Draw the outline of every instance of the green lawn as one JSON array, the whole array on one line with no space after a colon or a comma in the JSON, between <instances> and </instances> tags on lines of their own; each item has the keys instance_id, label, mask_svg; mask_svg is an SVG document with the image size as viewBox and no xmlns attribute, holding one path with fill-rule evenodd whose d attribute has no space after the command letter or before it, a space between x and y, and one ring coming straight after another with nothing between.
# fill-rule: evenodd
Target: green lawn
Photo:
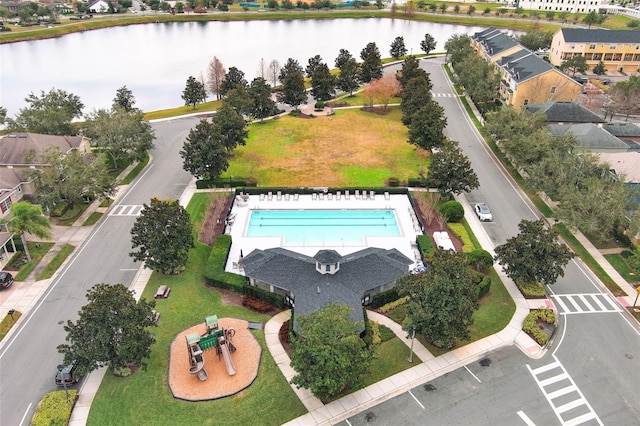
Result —
<instances>
[{"instance_id":1,"label":"green lawn","mask_svg":"<svg viewBox=\"0 0 640 426\"><path fill-rule=\"evenodd\" d=\"M426 162L428 153L407 143L407 128L400 122L401 112L399 108L393 107L388 115L380 115L355 109L337 110L335 115L305 119L288 116L258 124L251 125L246 146L238 147L225 177L230 176L255 177L259 185L264 187L271 186L296 187L301 186L382 186L389 177L397 177L401 182L418 175L420 164Z\"/></svg>"},{"instance_id":2,"label":"green lawn","mask_svg":"<svg viewBox=\"0 0 640 426\"><path fill-rule=\"evenodd\" d=\"M371 367L371 373L364 378L363 387L365 387L412 367L422 362L414 353L413 358L413 364L407 361L410 349L397 337L393 338L380 344L376 350L376 356L373 361Z\"/></svg>"},{"instance_id":3,"label":"green lawn","mask_svg":"<svg viewBox=\"0 0 640 426\"><path fill-rule=\"evenodd\" d=\"M11 260L9 264L13 266L19 267L19 272L13 277L17 281L24 281L46 253L53 247L54 243L43 243L27 242L28 248L32 259L30 262L26 262L26 256L21 252L17 253ZM19 258L15 258L15 256L20 256Z\"/></svg>"},{"instance_id":4,"label":"green lawn","mask_svg":"<svg viewBox=\"0 0 640 426\"><path fill-rule=\"evenodd\" d=\"M169 285L172 289L170 298L158 301L156 309L161 315L159 325L154 331L157 341L153 348L147 371L139 371L127 378L115 378L108 372L91 407L88 425L120 424L197 424L212 425L227 421L237 424L279 425L303 414L307 411L294 393L270 355L264 341L264 333L260 331L253 332L263 348L258 377L252 385L237 395L215 401L191 403L173 398L167 384L168 358L170 344L176 335L185 329L203 321L206 316L215 314L219 317L234 317L256 322L266 322L268 317L248 310L240 306L230 306L222 303L220 295L215 289L207 288L203 281L203 269L211 248L196 242L196 248L192 250L185 272L176 276L167 276L154 272L141 297L152 300L158 285ZM202 199L208 200L208 194L198 194L186 209L196 217L201 217L195 210L201 210L205 204Z\"/></svg>"},{"instance_id":5,"label":"green lawn","mask_svg":"<svg viewBox=\"0 0 640 426\"><path fill-rule=\"evenodd\" d=\"M38 276L35 280L41 280L50 278L57 270L71 253L72 253L75 248L73 245L68 244L64 244L62 248L55 256Z\"/></svg>"},{"instance_id":6,"label":"green lawn","mask_svg":"<svg viewBox=\"0 0 640 426\"><path fill-rule=\"evenodd\" d=\"M607 260L622 277L628 282L636 282L640 281L640 275L634 274L625 261L623 257L619 254L608 254L604 256Z\"/></svg>"}]
</instances>

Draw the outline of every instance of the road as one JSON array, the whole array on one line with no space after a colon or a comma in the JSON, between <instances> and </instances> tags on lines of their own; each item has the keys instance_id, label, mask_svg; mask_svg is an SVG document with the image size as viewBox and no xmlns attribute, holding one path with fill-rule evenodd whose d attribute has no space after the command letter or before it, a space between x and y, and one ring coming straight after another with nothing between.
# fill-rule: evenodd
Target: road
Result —
<instances>
[{"instance_id":1,"label":"road","mask_svg":"<svg viewBox=\"0 0 640 426\"><path fill-rule=\"evenodd\" d=\"M483 360L434 380L351 418L340 424L361 425L367 424L390 425L595 425L599 424L622 425L640 425L640 405L637 401L637 382L640 352L640 329L635 321L620 307L578 259L569 263L564 277L550 288L553 300L560 312L559 325L549 351L541 360L528 359L513 347L492 354ZM448 122L446 136L459 141L478 176L481 187L466 196L470 203L484 201L493 209L494 222L481 224L493 243L499 245L518 232L517 225L521 219L535 219L536 215L530 204L486 147L468 118L447 79L439 59L422 60L422 65L431 75L434 97L445 109Z\"/></svg>"},{"instance_id":2,"label":"road","mask_svg":"<svg viewBox=\"0 0 640 426\"><path fill-rule=\"evenodd\" d=\"M140 266L127 255L131 249L130 230L136 218L135 214L153 195L163 199L178 199L192 176L183 170L179 153L189 129L198 122L195 118L153 123L157 138L150 165L112 208L110 212L123 214L109 216L102 220L86 241L76 250L64 269L60 271L40 300L21 322L11 339L4 343L0 352L0 425L28 425L35 409L43 395L57 388L53 382L57 366L62 360L56 349L57 345L64 343L65 334L63 327L67 320L76 320L78 311L87 303L85 296L87 290L97 283L122 283L129 286Z\"/></svg>"}]
</instances>

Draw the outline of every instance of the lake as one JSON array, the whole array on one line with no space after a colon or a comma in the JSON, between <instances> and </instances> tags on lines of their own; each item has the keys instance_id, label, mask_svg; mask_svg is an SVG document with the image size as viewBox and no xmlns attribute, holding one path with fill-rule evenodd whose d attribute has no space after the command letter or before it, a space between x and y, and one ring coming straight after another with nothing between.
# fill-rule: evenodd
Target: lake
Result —
<instances>
[{"instance_id":1,"label":"lake","mask_svg":"<svg viewBox=\"0 0 640 426\"><path fill-rule=\"evenodd\" d=\"M409 53L421 53L419 44L427 32L437 40L437 51L443 51L445 42L454 34L462 33L471 34L480 31L485 27L453 25L410 21L399 19L363 18L351 19L157 23L108 28L71 34L59 38L0 45L0 104L8 109L8 116L14 116L25 105L24 98L32 92L48 91L53 88L65 90L79 96L85 106L85 112L110 107L117 89L125 85L134 93L137 107L147 111L176 107L184 104L181 95L188 76L205 76L208 64L214 56L218 57L227 69L233 65L243 71L248 81L258 76L261 59L267 64L275 59L283 65L290 56L306 67L309 58L319 54L331 69L340 49L348 49L360 62L360 51L370 42L376 42L382 57L388 57L391 42L398 36L403 36Z\"/></svg>"}]
</instances>

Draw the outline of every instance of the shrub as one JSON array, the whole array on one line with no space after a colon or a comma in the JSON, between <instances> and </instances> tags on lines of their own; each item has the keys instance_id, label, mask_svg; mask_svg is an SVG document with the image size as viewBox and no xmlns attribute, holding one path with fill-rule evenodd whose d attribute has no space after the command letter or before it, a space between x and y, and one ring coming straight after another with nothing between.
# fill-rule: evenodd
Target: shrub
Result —
<instances>
[{"instance_id":1,"label":"shrub","mask_svg":"<svg viewBox=\"0 0 640 426\"><path fill-rule=\"evenodd\" d=\"M385 314L408 302L409 300L409 296L406 296L401 298L394 301L388 303L384 305L379 308L380 313Z\"/></svg>"},{"instance_id":2,"label":"shrub","mask_svg":"<svg viewBox=\"0 0 640 426\"><path fill-rule=\"evenodd\" d=\"M535 340L539 345L543 346L548 342L548 337L544 331L542 331L538 325L538 320L541 320L549 324L555 323L555 312L548 308L538 310L534 310L529 313L523 322L523 330Z\"/></svg>"},{"instance_id":3,"label":"shrub","mask_svg":"<svg viewBox=\"0 0 640 426\"><path fill-rule=\"evenodd\" d=\"M371 302L370 306L374 309L378 308L388 303L396 300L400 297L398 293L397 288L394 287L386 291L376 294L371 297Z\"/></svg>"},{"instance_id":4,"label":"shrub","mask_svg":"<svg viewBox=\"0 0 640 426\"><path fill-rule=\"evenodd\" d=\"M382 324L379 324L379 330L381 342L385 342L395 337L395 333L389 328Z\"/></svg>"},{"instance_id":5,"label":"shrub","mask_svg":"<svg viewBox=\"0 0 640 426\"><path fill-rule=\"evenodd\" d=\"M440 204L437 208L439 212L445 216L448 222L459 222L464 216L464 209L461 203L455 200L451 200Z\"/></svg>"},{"instance_id":6,"label":"shrub","mask_svg":"<svg viewBox=\"0 0 640 426\"><path fill-rule=\"evenodd\" d=\"M542 298L546 297L545 291L543 286L539 282L527 283L520 280L515 280L516 285L525 298Z\"/></svg>"},{"instance_id":7,"label":"shrub","mask_svg":"<svg viewBox=\"0 0 640 426\"><path fill-rule=\"evenodd\" d=\"M267 291L255 286L245 285L243 289L245 296L253 297L267 302L281 309L285 307L285 300L283 295Z\"/></svg>"},{"instance_id":8,"label":"shrub","mask_svg":"<svg viewBox=\"0 0 640 426\"><path fill-rule=\"evenodd\" d=\"M325 105L325 103L321 101L317 101L319 102L316 102L314 108L317 109L323 109Z\"/></svg>"},{"instance_id":9,"label":"shrub","mask_svg":"<svg viewBox=\"0 0 640 426\"><path fill-rule=\"evenodd\" d=\"M399 185L399 179L395 177L389 177L387 183L389 187L398 187Z\"/></svg>"},{"instance_id":10,"label":"shrub","mask_svg":"<svg viewBox=\"0 0 640 426\"><path fill-rule=\"evenodd\" d=\"M406 316L407 306L405 305L401 305L387 314L388 318L395 322L399 324L403 324L405 320Z\"/></svg>"},{"instance_id":11,"label":"shrub","mask_svg":"<svg viewBox=\"0 0 640 426\"><path fill-rule=\"evenodd\" d=\"M381 342L380 329L379 330L380 324L376 322L370 321L371 329L371 344L375 346L380 344Z\"/></svg>"},{"instance_id":12,"label":"shrub","mask_svg":"<svg viewBox=\"0 0 640 426\"><path fill-rule=\"evenodd\" d=\"M414 178L410 177L409 179L408 177L407 185L410 187L426 187L426 180L422 178Z\"/></svg>"},{"instance_id":13,"label":"shrub","mask_svg":"<svg viewBox=\"0 0 640 426\"><path fill-rule=\"evenodd\" d=\"M492 255L488 251L481 249L476 249L467 253L467 260L468 264L478 270L486 271L493 266L494 260Z\"/></svg>"},{"instance_id":14,"label":"shrub","mask_svg":"<svg viewBox=\"0 0 640 426\"><path fill-rule=\"evenodd\" d=\"M69 396L69 402L67 402L66 395L64 390L56 391L46 394L41 401L34 416L31 425L36 426L63 425L68 424L70 417L73 405L77 397L78 391L74 389L68 390Z\"/></svg>"},{"instance_id":15,"label":"shrub","mask_svg":"<svg viewBox=\"0 0 640 426\"><path fill-rule=\"evenodd\" d=\"M490 291L491 281L491 277L489 276L485 276L480 282L477 286L478 294L478 299L480 299L486 295Z\"/></svg>"},{"instance_id":16,"label":"shrub","mask_svg":"<svg viewBox=\"0 0 640 426\"><path fill-rule=\"evenodd\" d=\"M468 253L472 252L475 248L473 243L466 229L463 224L457 223L449 223L448 226L451 231L462 241L463 245L462 250L464 253Z\"/></svg>"}]
</instances>

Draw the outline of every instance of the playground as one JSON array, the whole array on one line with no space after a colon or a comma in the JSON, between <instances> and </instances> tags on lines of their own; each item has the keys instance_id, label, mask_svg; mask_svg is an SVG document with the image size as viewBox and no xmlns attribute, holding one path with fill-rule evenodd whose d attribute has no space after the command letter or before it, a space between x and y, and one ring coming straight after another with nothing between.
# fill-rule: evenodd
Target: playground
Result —
<instances>
[{"instance_id":1,"label":"playground","mask_svg":"<svg viewBox=\"0 0 640 426\"><path fill-rule=\"evenodd\" d=\"M174 397L189 401L201 401L217 399L236 394L249 386L257 376L261 353L261 347L248 328L248 321L231 318L219 318L212 316L178 334L172 342L170 351L168 384ZM215 326L211 320L215 318Z\"/></svg>"}]
</instances>

